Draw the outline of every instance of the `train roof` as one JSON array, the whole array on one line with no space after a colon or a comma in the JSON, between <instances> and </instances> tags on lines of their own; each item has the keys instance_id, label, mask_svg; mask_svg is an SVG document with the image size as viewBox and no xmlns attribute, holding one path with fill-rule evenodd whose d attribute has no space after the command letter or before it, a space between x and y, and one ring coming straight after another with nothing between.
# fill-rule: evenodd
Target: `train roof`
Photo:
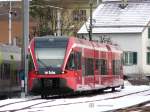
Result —
<instances>
[{"instance_id":1,"label":"train roof","mask_svg":"<svg viewBox=\"0 0 150 112\"><path fill-rule=\"evenodd\" d=\"M96 50L107 51L118 52L122 52L119 46L117 45L110 44L108 43L104 43L93 41L91 41L79 38L72 37L62 36L56 36L58 37L54 36L49 36L49 35L48 36L36 37L34 38L37 42L38 40L43 41L51 41L51 38L54 42L55 40L58 41L66 41L68 40L73 42L72 44L78 45L80 47L93 48L93 46Z\"/></svg>"},{"instance_id":2,"label":"train roof","mask_svg":"<svg viewBox=\"0 0 150 112\"><path fill-rule=\"evenodd\" d=\"M34 37L34 39L39 40L41 40L52 39L59 40L68 39L70 37L64 36L58 36L46 35L47 36Z\"/></svg>"},{"instance_id":3,"label":"train roof","mask_svg":"<svg viewBox=\"0 0 150 112\"><path fill-rule=\"evenodd\" d=\"M0 44L0 62L7 61L9 61L13 59L15 61L21 61L21 48L17 46L2 44Z\"/></svg>"},{"instance_id":4,"label":"train roof","mask_svg":"<svg viewBox=\"0 0 150 112\"><path fill-rule=\"evenodd\" d=\"M21 48L17 46L9 45L4 44L0 44L0 52L10 52L17 53L21 53Z\"/></svg>"},{"instance_id":5,"label":"train roof","mask_svg":"<svg viewBox=\"0 0 150 112\"><path fill-rule=\"evenodd\" d=\"M110 43L104 43L96 41L91 41L83 39L75 38L75 43L80 44L82 47L84 43L85 47L89 46L87 47L93 47L97 50L104 51L119 52L121 53L122 51L119 45L115 45Z\"/></svg>"}]
</instances>

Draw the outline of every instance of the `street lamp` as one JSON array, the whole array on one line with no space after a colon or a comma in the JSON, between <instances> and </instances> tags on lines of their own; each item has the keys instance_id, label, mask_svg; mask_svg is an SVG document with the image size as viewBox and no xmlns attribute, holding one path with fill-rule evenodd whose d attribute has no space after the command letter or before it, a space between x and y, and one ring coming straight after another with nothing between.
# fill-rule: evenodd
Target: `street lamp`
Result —
<instances>
[{"instance_id":1,"label":"street lamp","mask_svg":"<svg viewBox=\"0 0 150 112\"><path fill-rule=\"evenodd\" d=\"M11 34L12 28L12 24L11 17L12 19L11 15L12 9L11 1L8 3L10 3L9 6L9 42L10 46L12 42L11 41Z\"/></svg>"}]
</instances>

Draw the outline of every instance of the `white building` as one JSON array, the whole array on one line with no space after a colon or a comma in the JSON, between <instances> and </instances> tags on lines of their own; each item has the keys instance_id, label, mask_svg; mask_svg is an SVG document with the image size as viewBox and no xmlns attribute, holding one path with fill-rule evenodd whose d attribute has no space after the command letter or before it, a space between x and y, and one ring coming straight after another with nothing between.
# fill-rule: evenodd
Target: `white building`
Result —
<instances>
[{"instance_id":1,"label":"white building","mask_svg":"<svg viewBox=\"0 0 150 112\"><path fill-rule=\"evenodd\" d=\"M106 1L102 3L97 8L93 13L93 40L99 40L104 37L109 38L113 41L112 42L120 45L124 52L123 56L124 60L124 73L125 75L134 76L138 78L142 78L141 77L146 75L150 75L150 28L148 27L150 23L150 0L145 1L141 0L135 1L137 0L130 0L126 3L119 2L118 0L116 1ZM87 36L88 34L89 21L88 20L81 28L78 32L78 34L83 36L83 35Z\"/></svg>"}]
</instances>

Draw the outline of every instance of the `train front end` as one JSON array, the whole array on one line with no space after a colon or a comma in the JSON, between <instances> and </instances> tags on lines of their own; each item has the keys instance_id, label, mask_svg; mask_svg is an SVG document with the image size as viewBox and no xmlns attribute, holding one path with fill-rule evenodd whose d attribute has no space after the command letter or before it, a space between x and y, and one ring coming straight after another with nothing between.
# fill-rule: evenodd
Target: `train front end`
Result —
<instances>
[{"instance_id":1,"label":"train front end","mask_svg":"<svg viewBox=\"0 0 150 112\"><path fill-rule=\"evenodd\" d=\"M66 56L67 58L69 54L67 54L68 50L67 51L68 47L69 39L67 38L57 38L51 37L47 36L49 37L38 37L33 39L30 44L29 48L31 56L30 55L29 76L28 82L29 86L29 91L33 93L44 94L44 95L51 94L60 94L65 92L72 91L67 85L67 77L75 74L72 72L67 72L64 70L66 62Z\"/></svg>"}]
</instances>

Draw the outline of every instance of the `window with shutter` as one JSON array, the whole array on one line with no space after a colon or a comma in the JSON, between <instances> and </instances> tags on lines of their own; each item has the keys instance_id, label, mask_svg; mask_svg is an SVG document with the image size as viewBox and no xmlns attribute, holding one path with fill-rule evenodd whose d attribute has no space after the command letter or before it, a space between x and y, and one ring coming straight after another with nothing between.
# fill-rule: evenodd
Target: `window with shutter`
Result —
<instances>
[{"instance_id":1,"label":"window with shutter","mask_svg":"<svg viewBox=\"0 0 150 112\"><path fill-rule=\"evenodd\" d=\"M123 59L124 65L136 65L137 63L137 52L126 51L128 52L124 52L123 55Z\"/></svg>"},{"instance_id":2,"label":"window with shutter","mask_svg":"<svg viewBox=\"0 0 150 112\"><path fill-rule=\"evenodd\" d=\"M150 65L150 52L147 52L147 64Z\"/></svg>"},{"instance_id":3,"label":"window with shutter","mask_svg":"<svg viewBox=\"0 0 150 112\"><path fill-rule=\"evenodd\" d=\"M148 39L150 39L150 28L148 28Z\"/></svg>"},{"instance_id":4,"label":"window with shutter","mask_svg":"<svg viewBox=\"0 0 150 112\"><path fill-rule=\"evenodd\" d=\"M137 64L137 52L133 52L133 64Z\"/></svg>"}]
</instances>

